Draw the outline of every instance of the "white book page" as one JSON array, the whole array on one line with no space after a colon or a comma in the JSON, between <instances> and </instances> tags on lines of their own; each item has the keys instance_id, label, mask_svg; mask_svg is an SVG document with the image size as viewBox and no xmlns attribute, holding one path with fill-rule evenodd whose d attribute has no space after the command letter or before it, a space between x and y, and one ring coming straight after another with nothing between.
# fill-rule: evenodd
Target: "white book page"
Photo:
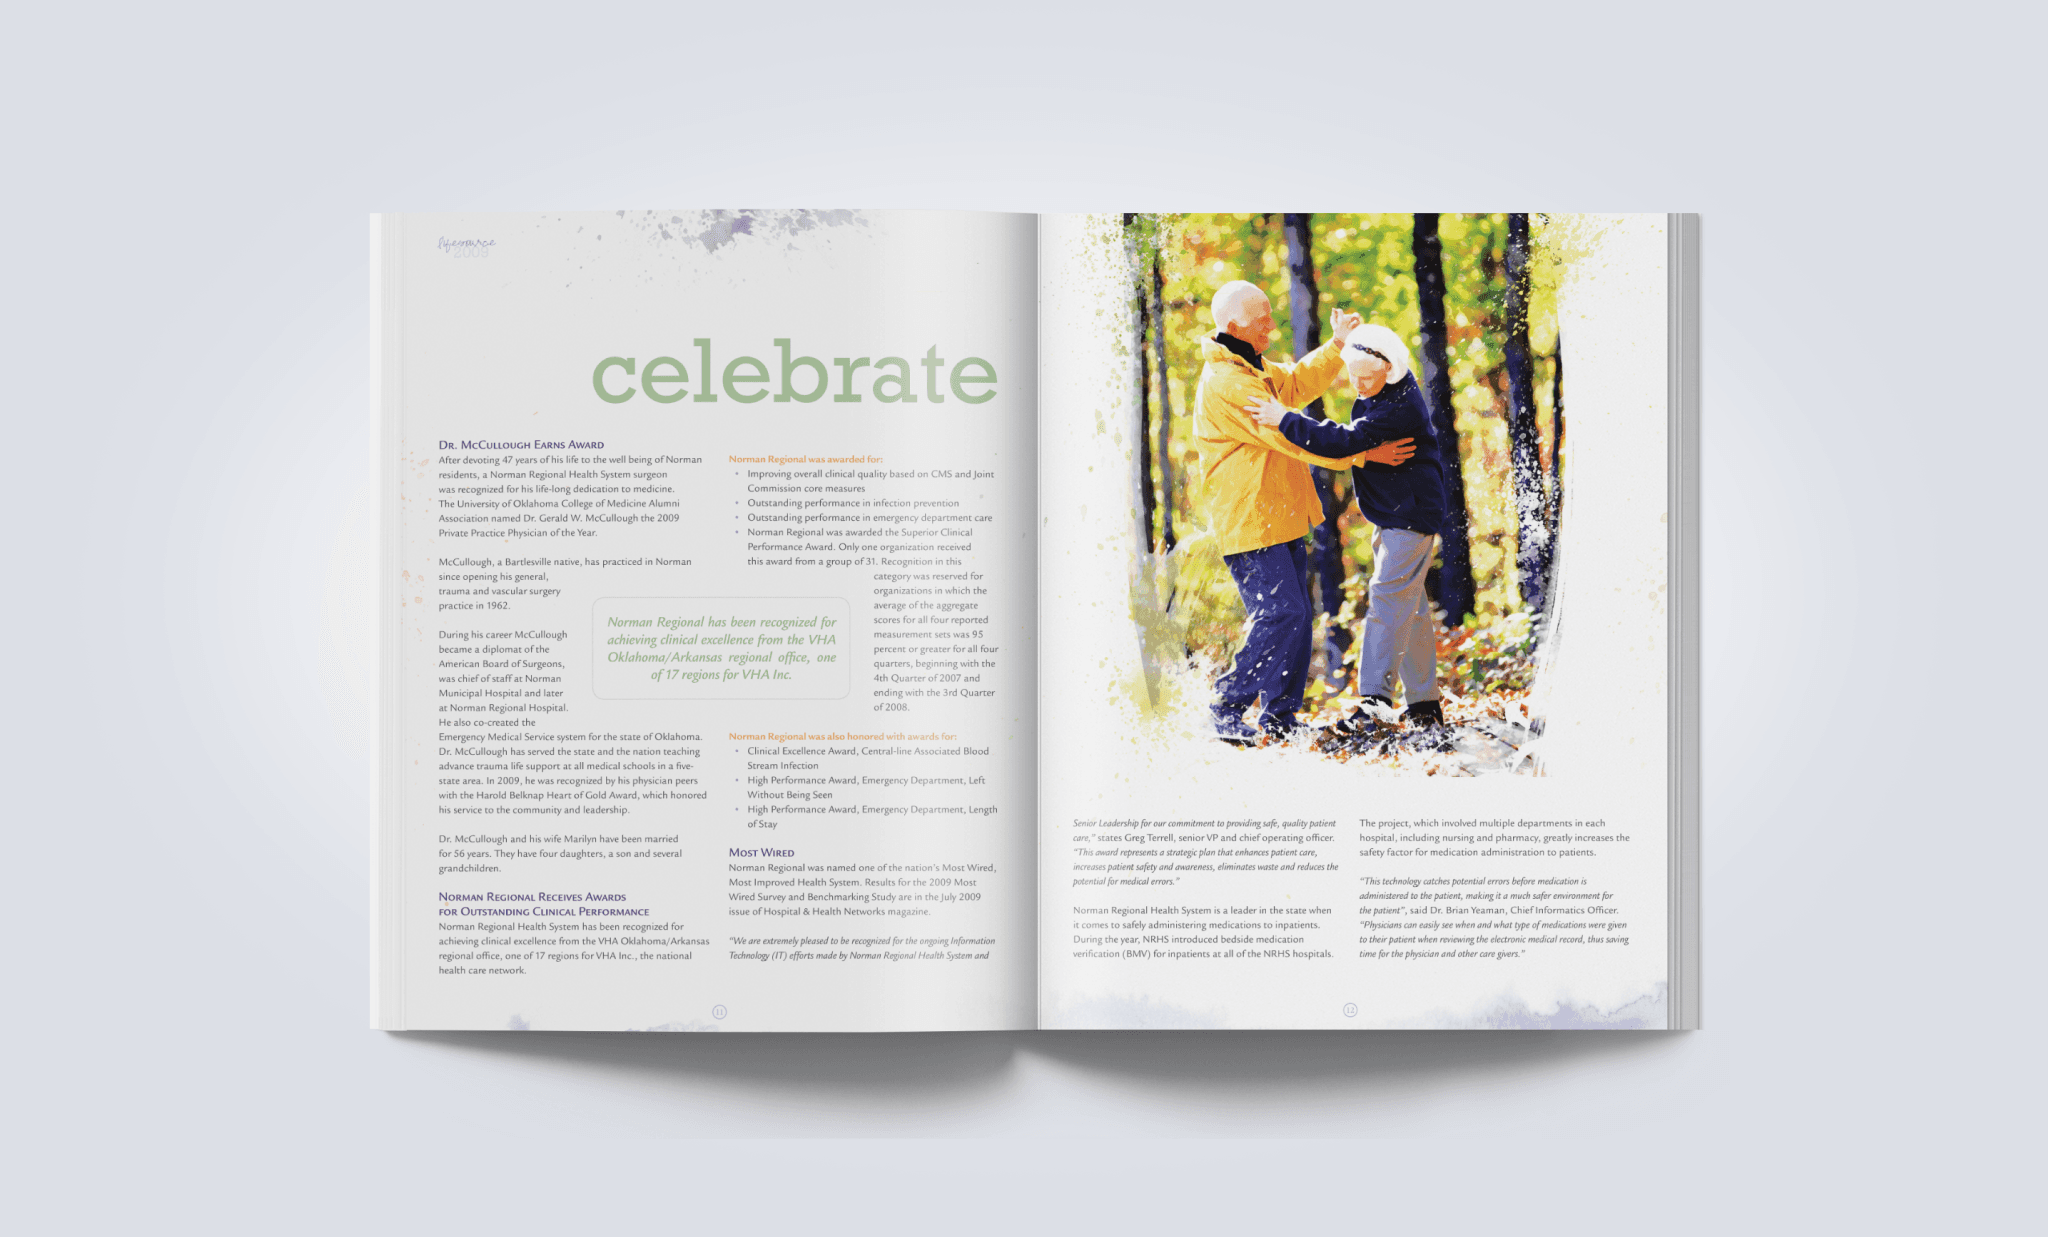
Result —
<instances>
[{"instance_id":1,"label":"white book page","mask_svg":"<svg viewBox=\"0 0 2048 1237\"><path fill-rule=\"evenodd\" d=\"M1036 221L1030 216L948 213L628 211L584 214L385 216L378 222L378 304L386 479L384 806L379 845L377 1025L393 1028L877 1031L1020 1028L1034 1024Z\"/></svg>"},{"instance_id":2,"label":"white book page","mask_svg":"<svg viewBox=\"0 0 2048 1237\"><path fill-rule=\"evenodd\" d=\"M1243 749L1218 740L1211 710L1217 666L1196 664L1184 639L1194 590L1233 590L1198 515L1181 524L1172 554L1139 534L1139 421L1133 360L1135 303L1119 217L1064 215L1042 220L1041 1025L1056 1028L1209 1027L1213 1028L1665 1026L1667 845L1665 217L1584 219L1556 295L1567 364L1569 423L1558 573L1529 709L1544 724L1539 737L1486 722L1508 745L1461 726L1449 751L1334 759L1304 740ZM1176 485L1200 485L1185 420L1175 422ZM1200 365L1170 375L1176 413L1185 419ZM1288 267L1268 261L1263 276L1277 307Z\"/></svg>"}]
</instances>

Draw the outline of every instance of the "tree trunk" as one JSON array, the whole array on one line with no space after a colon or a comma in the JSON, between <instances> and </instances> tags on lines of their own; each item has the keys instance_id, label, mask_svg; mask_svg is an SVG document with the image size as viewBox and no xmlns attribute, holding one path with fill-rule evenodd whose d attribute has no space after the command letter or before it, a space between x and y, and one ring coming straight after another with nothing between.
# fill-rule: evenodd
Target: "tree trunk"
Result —
<instances>
[{"instance_id":1,"label":"tree trunk","mask_svg":"<svg viewBox=\"0 0 2048 1237\"><path fill-rule=\"evenodd\" d=\"M1352 636L1349 630L1335 621L1343 603L1344 565L1338 520L1343 510L1330 469L1310 468L1324 520L1314 528L1311 573L1320 611L1330 616L1325 642L1325 678L1334 684L1342 682L1344 657ZM1290 276L1290 318L1293 357L1298 360L1321 344L1319 295L1313 257L1312 215L1302 213L1283 214ZM1318 420L1327 418L1323 401L1319 398L1303 409L1304 414Z\"/></svg>"},{"instance_id":2,"label":"tree trunk","mask_svg":"<svg viewBox=\"0 0 2048 1237\"><path fill-rule=\"evenodd\" d=\"M1318 288L1312 250L1312 215L1289 213L1283 215L1283 226L1288 248L1288 264L1290 276L1290 322L1293 342L1292 353L1297 360L1321 344ZM1317 419L1321 419L1321 402L1319 398L1311 404Z\"/></svg>"},{"instance_id":3,"label":"tree trunk","mask_svg":"<svg viewBox=\"0 0 2048 1237\"><path fill-rule=\"evenodd\" d=\"M1549 486L1548 529L1550 536L1549 554L1554 568L1555 558L1561 524L1562 489L1562 459L1565 436L1565 424L1561 329L1554 345L1552 360L1552 446Z\"/></svg>"},{"instance_id":4,"label":"tree trunk","mask_svg":"<svg viewBox=\"0 0 2048 1237\"><path fill-rule=\"evenodd\" d=\"M1168 381L1167 324L1163 301L1163 257L1156 242L1152 254L1150 312L1154 344L1155 384L1158 399L1157 462L1159 478L1160 544L1164 552L1174 551L1177 541L1174 525L1174 481L1170 439L1172 413Z\"/></svg>"},{"instance_id":5,"label":"tree trunk","mask_svg":"<svg viewBox=\"0 0 2048 1237\"><path fill-rule=\"evenodd\" d=\"M1152 552L1154 493L1151 475L1150 440L1148 417L1148 370L1146 344L1149 321L1147 285L1139 255L1142 248L1138 238L1139 216L1126 213L1124 217L1126 258L1132 276L1133 308L1131 319L1130 350L1133 412L1131 427L1136 440L1134 453L1133 502L1139 554L1144 557Z\"/></svg>"},{"instance_id":6,"label":"tree trunk","mask_svg":"<svg viewBox=\"0 0 2048 1237\"><path fill-rule=\"evenodd\" d=\"M1545 518L1545 476L1542 468L1534 392L1534 367L1529 344L1529 221L1527 213L1510 213L1505 276L1506 335L1504 357L1508 388L1508 423L1511 467L1517 512L1517 576L1524 607L1539 616L1545 610L1550 540Z\"/></svg>"},{"instance_id":7,"label":"tree trunk","mask_svg":"<svg viewBox=\"0 0 2048 1237\"><path fill-rule=\"evenodd\" d=\"M1443 266L1438 214L1415 214L1412 243L1421 321L1421 381L1427 400L1443 466L1447 514L1440 541L1442 565L1438 585L1438 601L1446 613L1448 625L1461 625L1476 605L1476 584L1472 575L1468 510L1462 474L1460 441L1455 422L1449 366Z\"/></svg>"}]
</instances>

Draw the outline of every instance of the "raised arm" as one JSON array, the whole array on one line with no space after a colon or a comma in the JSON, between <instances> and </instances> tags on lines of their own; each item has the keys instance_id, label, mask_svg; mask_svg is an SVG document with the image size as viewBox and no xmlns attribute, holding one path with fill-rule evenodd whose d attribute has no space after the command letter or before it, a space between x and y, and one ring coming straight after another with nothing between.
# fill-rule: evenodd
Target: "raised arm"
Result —
<instances>
[{"instance_id":1,"label":"raised arm","mask_svg":"<svg viewBox=\"0 0 2048 1237\"><path fill-rule=\"evenodd\" d=\"M1268 359L1265 363L1265 372L1279 401L1291 409L1303 407L1323 394L1343 371L1342 338L1333 338L1291 364Z\"/></svg>"}]
</instances>

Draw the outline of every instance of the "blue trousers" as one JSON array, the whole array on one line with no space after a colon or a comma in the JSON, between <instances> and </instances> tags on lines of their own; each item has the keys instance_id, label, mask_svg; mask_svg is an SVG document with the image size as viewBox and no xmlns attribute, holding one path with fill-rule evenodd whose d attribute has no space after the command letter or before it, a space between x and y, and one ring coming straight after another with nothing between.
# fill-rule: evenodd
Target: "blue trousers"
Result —
<instances>
[{"instance_id":1,"label":"blue trousers","mask_svg":"<svg viewBox=\"0 0 2048 1237\"><path fill-rule=\"evenodd\" d=\"M1224 557L1247 613L1247 633L1229 671L1217 681L1218 699L1213 709L1219 718L1236 718L1256 700L1264 699L1260 725L1267 727L1293 727L1302 701L1311 654L1310 643L1313 616L1308 587L1308 554L1300 539Z\"/></svg>"}]
</instances>

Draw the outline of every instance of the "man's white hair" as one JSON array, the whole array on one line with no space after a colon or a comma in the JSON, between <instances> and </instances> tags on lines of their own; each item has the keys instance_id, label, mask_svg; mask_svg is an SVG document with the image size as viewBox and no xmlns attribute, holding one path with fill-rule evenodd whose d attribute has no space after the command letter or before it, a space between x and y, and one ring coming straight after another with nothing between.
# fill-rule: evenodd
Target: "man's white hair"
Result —
<instances>
[{"instance_id":1,"label":"man's white hair","mask_svg":"<svg viewBox=\"0 0 2048 1237\"><path fill-rule=\"evenodd\" d=\"M1410 354L1400 336L1388 327L1378 324L1365 324L1354 329L1346 340L1343 352L1348 367L1354 360L1363 360L1366 353L1375 353L1387 361L1391 367L1386 379L1389 386L1398 382L1411 371Z\"/></svg>"},{"instance_id":2,"label":"man's white hair","mask_svg":"<svg viewBox=\"0 0 2048 1237\"><path fill-rule=\"evenodd\" d=\"M1264 292L1255 284L1240 279L1225 284L1217 290L1212 299L1212 315L1217 329L1224 330L1249 321L1252 316L1248 308L1254 301L1267 299Z\"/></svg>"}]
</instances>

